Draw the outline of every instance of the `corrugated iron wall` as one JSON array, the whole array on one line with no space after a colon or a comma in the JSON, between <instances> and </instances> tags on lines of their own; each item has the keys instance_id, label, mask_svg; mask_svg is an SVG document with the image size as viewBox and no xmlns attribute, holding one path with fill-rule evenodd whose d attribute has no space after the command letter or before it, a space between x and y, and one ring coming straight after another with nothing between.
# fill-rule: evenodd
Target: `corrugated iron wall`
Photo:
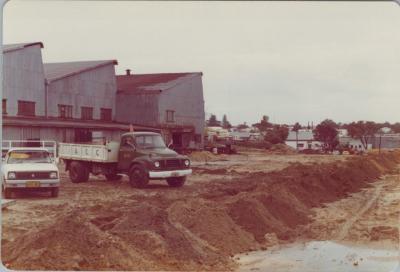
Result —
<instances>
[{"instance_id":1,"label":"corrugated iron wall","mask_svg":"<svg viewBox=\"0 0 400 272\"><path fill-rule=\"evenodd\" d=\"M81 107L93 107L93 119L100 119L100 108L107 108L112 109L113 117L114 119L116 111L115 107L116 91L115 70L113 64L112 64L79 74L61 79L54 82L50 83L48 90L48 116L53 117L59 117L58 106L59 104L68 105L72 105L73 109L72 110L73 118L81 119Z\"/></svg>"},{"instance_id":2,"label":"corrugated iron wall","mask_svg":"<svg viewBox=\"0 0 400 272\"><path fill-rule=\"evenodd\" d=\"M35 108L37 116L44 116L45 112L44 102L45 100L45 94L44 75L42 61L41 49L40 45L35 45L19 50L11 51L4 54L3 98L7 100L7 115L16 117L18 109L18 100L31 101L36 102Z\"/></svg>"}]
</instances>

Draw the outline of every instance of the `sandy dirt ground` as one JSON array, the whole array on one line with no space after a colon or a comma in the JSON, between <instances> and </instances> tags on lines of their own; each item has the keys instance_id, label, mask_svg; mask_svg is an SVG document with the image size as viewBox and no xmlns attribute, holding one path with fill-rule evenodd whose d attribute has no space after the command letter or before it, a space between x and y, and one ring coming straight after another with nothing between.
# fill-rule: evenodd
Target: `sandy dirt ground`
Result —
<instances>
[{"instance_id":1,"label":"sandy dirt ground","mask_svg":"<svg viewBox=\"0 0 400 272\"><path fill-rule=\"evenodd\" d=\"M139 190L130 187L125 176L121 181L107 181L101 176L91 178L88 183L74 184L70 182L65 172L61 171L61 185L59 198L52 199L45 193L21 193L16 195L16 203L2 211L2 262L11 269L59 270L233 270L238 266L232 257L236 254L254 250L265 249L278 243L286 243L301 239L331 239L375 242L383 247L382 240L388 240L392 247L398 241L396 221L398 214L399 185L397 172L393 173L399 155L390 154L386 157L368 157L317 155L279 155L258 151L250 151L243 154L199 157L193 159L194 172L183 188L171 188L161 181L155 181L146 189ZM392 172L380 181L370 183L383 174ZM332 229L332 225L341 227Z\"/></svg>"},{"instance_id":2,"label":"sandy dirt ground","mask_svg":"<svg viewBox=\"0 0 400 272\"><path fill-rule=\"evenodd\" d=\"M399 254L400 198L400 166L390 174L384 175L365 188L344 198L313 209L312 222L303 228L305 234L292 243L288 244L281 243L276 239L268 250L240 254L234 257L242 265L236 270L241 272L256 271L292 272L305 271L320 271L325 270L333 272L348 271L398 271L400 260Z\"/></svg>"},{"instance_id":3,"label":"sandy dirt ground","mask_svg":"<svg viewBox=\"0 0 400 272\"><path fill-rule=\"evenodd\" d=\"M330 240L340 242L350 242L354 245L363 245L374 248L393 249L399 249L400 204L400 166L393 173L383 176L366 188L345 198L335 202L327 204L325 207L315 209L314 222L310 225L311 237L316 240Z\"/></svg>"}]
</instances>

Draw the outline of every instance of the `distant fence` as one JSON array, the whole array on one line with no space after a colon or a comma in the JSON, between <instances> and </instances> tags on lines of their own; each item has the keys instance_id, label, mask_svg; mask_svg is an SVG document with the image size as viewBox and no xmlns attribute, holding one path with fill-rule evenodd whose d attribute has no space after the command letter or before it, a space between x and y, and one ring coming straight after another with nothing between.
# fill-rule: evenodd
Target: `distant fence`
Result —
<instances>
[{"instance_id":1,"label":"distant fence","mask_svg":"<svg viewBox=\"0 0 400 272\"><path fill-rule=\"evenodd\" d=\"M57 143L54 141L49 141L29 140L3 140L2 143L2 157L4 157L7 152L12 148L27 147L38 147L46 149L50 153L53 158L57 158Z\"/></svg>"}]
</instances>

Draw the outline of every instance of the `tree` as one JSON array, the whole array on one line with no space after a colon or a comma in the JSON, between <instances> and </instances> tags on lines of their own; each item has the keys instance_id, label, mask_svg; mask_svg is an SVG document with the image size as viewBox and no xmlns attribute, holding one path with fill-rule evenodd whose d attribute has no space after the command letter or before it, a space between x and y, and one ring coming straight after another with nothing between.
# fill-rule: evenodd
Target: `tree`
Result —
<instances>
[{"instance_id":1,"label":"tree","mask_svg":"<svg viewBox=\"0 0 400 272\"><path fill-rule=\"evenodd\" d=\"M253 124L253 126L258 128L260 132L264 132L268 130L268 128L271 128L273 124L269 123L269 117L265 115L264 115L259 123Z\"/></svg>"},{"instance_id":2,"label":"tree","mask_svg":"<svg viewBox=\"0 0 400 272\"><path fill-rule=\"evenodd\" d=\"M298 132L301 128L301 125L297 122L296 122L293 127L292 130L293 131L297 132L296 133L296 149L298 149Z\"/></svg>"},{"instance_id":3,"label":"tree","mask_svg":"<svg viewBox=\"0 0 400 272\"><path fill-rule=\"evenodd\" d=\"M237 127L237 129L241 130L239 129L246 129L250 127L245 123L247 122L242 123L244 124L239 124Z\"/></svg>"},{"instance_id":4,"label":"tree","mask_svg":"<svg viewBox=\"0 0 400 272\"><path fill-rule=\"evenodd\" d=\"M337 136L338 132L337 131L337 124L333 121L329 119L327 119L318 124L315 130L314 131L314 135L316 139L317 140L323 142L324 148L326 150L328 150L333 151L333 150L339 143Z\"/></svg>"},{"instance_id":5,"label":"tree","mask_svg":"<svg viewBox=\"0 0 400 272\"><path fill-rule=\"evenodd\" d=\"M226 129L230 129L232 127L230 123L227 119L226 113L225 115L224 113L222 123L222 127Z\"/></svg>"},{"instance_id":6,"label":"tree","mask_svg":"<svg viewBox=\"0 0 400 272\"><path fill-rule=\"evenodd\" d=\"M353 122L349 124L346 125L346 130L347 128L348 133L352 138L360 140L365 150L368 148L368 144L370 141L375 135L381 127L382 126L378 124L371 121L359 121L357 122Z\"/></svg>"},{"instance_id":7,"label":"tree","mask_svg":"<svg viewBox=\"0 0 400 272\"><path fill-rule=\"evenodd\" d=\"M396 133L400 133L400 123L398 122L390 126L393 132Z\"/></svg>"},{"instance_id":8,"label":"tree","mask_svg":"<svg viewBox=\"0 0 400 272\"><path fill-rule=\"evenodd\" d=\"M216 115L212 114L211 115L208 121L207 125L211 127L220 126L220 122L217 120Z\"/></svg>"},{"instance_id":9,"label":"tree","mask_svg":"<svg viewBox=\"0 0 400 272\"><path fill-rule=\"evenodd\" d=\"M277 125L277 124L272 126L272 129L267 130L266 133L265 137L264 139L272 144L275 144L284 143L287 138L289 131L287 127L282 125Z\"/></svg>"}]
</instances>

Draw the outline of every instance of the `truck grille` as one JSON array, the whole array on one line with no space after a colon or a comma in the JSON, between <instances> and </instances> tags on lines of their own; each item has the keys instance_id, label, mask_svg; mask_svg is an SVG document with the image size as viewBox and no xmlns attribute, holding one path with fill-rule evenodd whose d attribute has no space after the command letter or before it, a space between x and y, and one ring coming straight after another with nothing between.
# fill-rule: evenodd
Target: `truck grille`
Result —
<instances>
[{"instance_id":1,"label":"truck grille","mask_svg":"<svg viewBox=\"0 0 400 272\"><path fill-rule=\"evenodd\" d=\"M27 179L31 180L44 179L49 179L50 175L50 172L16 172L16 179L23 179L21 180Z\"/></svg>"},{"instance_id":2,"label":"truck grille","mask_svg":"<svg viewBox=\"0 0 400 272\"><path fill-rule=\"evenodd\" d=\"M173 168L180 167L181 165L180 160L178 159L168 159L170 160L165 160L165 167L169 168Z\"/></svg>"}]
</instances>

